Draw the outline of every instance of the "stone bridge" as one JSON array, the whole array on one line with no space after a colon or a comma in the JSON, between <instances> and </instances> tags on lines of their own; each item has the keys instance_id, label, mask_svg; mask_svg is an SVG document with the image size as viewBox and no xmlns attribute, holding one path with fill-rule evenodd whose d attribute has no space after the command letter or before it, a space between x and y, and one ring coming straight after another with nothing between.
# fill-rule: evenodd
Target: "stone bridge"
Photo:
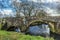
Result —
<instances>
[{"instance_id":1,"label":"stone bridge","mask_svg":"<svg viewBox=\"0 0 60 40\"><path fill-rule=\"evenodd\" d=\"M50 17L38 18L34 17L36 18L33 18L29 19L26 25L26 26L28 30L29 26L39 24L44 23L48 24L51 31L57 33L59 33L60 35L60 30L59 32L60 28L60 19L55 17Z\"/></svg>"},{"instance_id":2,"label":"stone bridge","mask_svg":"<svg viewBox=\"0 0 60 40\"><path fill-rule=\"evenodd\" d=\"M44 17L44 18L38 18L38 17L26 17L27 20L26 20L26 23L24 24L24 21L23 21L24 17L23 18L7 18L6 21L8 23L8 27L10 25L10 26L13 25L13 26L17 26L17 27L20 26L20 27L22 31L26 31L29 28L30 25L41 24L41 23L45 23L48 24L50 29L52 32L59 33L60 34L60 31L59 30L60 30L60 18L57 17ZM9 28L9 27L8 28Z\"/></svg>"}]
</instances>

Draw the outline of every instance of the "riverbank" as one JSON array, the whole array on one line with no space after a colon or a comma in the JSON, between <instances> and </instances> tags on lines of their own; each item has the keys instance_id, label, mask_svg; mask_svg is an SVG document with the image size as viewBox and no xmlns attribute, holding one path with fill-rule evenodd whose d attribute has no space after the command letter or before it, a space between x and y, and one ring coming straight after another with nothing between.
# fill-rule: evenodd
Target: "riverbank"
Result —
<instances>
[{"instance_id":1,"label":"riverbank","mask_svg":"<svg viewBox=\"0 0 60 40\"><path fill-rule=\"evenodd\" d=\"M0 29L0 40L53 40L53 38L46 38L38 36L35 36L25 35L21 33L13 32L1 31Z\"/></svg>"}]
</instances>

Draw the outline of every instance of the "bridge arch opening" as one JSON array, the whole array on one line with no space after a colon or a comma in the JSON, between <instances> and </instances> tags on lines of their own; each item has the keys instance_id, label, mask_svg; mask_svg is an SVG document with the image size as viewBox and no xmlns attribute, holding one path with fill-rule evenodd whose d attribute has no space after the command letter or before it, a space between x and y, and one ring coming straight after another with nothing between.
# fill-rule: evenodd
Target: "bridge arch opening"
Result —
<instances>
[{"instance_id":1,"label":"bridge arch opening","mask_svg":"<svg viewBox=\"0 0 60 40\"><path fill-rule=\"evenodd\" d=\"M11 26L6 30L9 31L21 32L19 27Z\"/></svg>"},{"instance_id":2,"label":"bridge arch opening","mask_svg":"<svg viewBox=\"0 0 60 40\"><path fill-rule=\"evenodd\" d=\"M36 20L31 22L30 22L28 26L27 27L27 31L28 29L27 33L34 35L42 35L43 33L43 36L47 36L45 35L49 36L51 31L53 30L50 30L54 28L52 28L50 23L45 21L46 22L38 20L37 22Z\"/></svg>"}]
</instances>

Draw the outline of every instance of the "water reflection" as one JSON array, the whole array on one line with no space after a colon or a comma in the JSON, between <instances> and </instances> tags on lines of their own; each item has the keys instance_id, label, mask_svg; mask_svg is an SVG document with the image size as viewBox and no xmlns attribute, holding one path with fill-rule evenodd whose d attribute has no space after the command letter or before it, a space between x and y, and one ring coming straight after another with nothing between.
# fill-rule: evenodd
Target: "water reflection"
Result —
<instances>
[{"instance_id":1,"label":"water reflection","mask_svg":"<svg viewBox=\"0 0 60 40\"><path fill-rule=\"evenodd\" d=\"M49 36L50 35L50 31L49 26L48 24L42 24L40 25L30 26L28 30L29 33L33 35L40 35Z\"/></svg>"}]
</instances>

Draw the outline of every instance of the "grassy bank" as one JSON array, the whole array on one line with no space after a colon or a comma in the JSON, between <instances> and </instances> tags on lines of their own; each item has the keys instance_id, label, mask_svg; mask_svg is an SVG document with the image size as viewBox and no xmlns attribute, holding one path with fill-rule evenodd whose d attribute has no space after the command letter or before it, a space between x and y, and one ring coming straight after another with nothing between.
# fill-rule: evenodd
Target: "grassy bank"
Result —
<instances>
[{"instance_id":1,"label":"grassy bank","mask_svg":"<svg viewBox=\"0 0 60 40\"><path fill-rule=\"evenodd\" d=\"M1 31L0 32L0 40L54 40L51 38L46 38L38 36L35 36L25 35L21 33L13 32Z\"/></svg>"}]
</instances>

